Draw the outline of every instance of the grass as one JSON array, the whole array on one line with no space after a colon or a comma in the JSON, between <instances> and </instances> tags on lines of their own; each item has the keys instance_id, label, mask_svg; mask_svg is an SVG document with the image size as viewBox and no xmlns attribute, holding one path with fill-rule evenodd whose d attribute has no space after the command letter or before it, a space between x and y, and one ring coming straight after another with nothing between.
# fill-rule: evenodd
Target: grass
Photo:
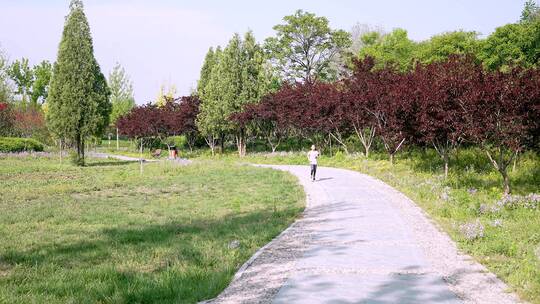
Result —
<instances>
[{"instance_id":1,"label":"grass","mask_svg":"<svg viewBox=\"0 0 540 304\"><path fill-rule=\"evenodd\" d=\"M33 158L1 157L0 162L0 288L0 303L191 303L214 297L227 286L237 268L258 249L286 228L303 209L304 193L294 178L286 173L221 161L199 161L189 166L176 166L168 162L147 164L140 176L138 164L109 160L90 160L87 167L75 167L65 162L61 165L57 159L44 157ZM235 249L229 249L227 244L236 239L241 245Z\"/></svg>"},{"instance_id":2,"label":"grass","mask_svg":"<svg viewBox=\"0 0 540 304\"><path fill-rule=\"evenodd\" d=\"M445 179L442 171L443 163L433 150L412 150L401 153L397 156L397 163L392 166L384 153L375 153L367 159L360 155L348 156L340 152L332 156L322 155L319 162L321 166L327 166L351 169L374 176L399 189L426 211L456 242L461 250L469 254L505 281L521 298L536 304L540 303L540 256L535 255L535 250L540 250L540 211L520 208L510 210L504 209L495 213L480 213L481 204L492 205L502 197L501 177L491 166L486 156L477 148L462 149L451 161L449 178ZM514 194L526 194L540 191L540 159L537 154L529 152L521 156L516 168L510 174ZM286 153L280 154L252 153L241 162L284 164L307 164L305 153ZM484 237L472 240L466 238L460 231L460 226L478 220L484 225ZM215 157L219 159L237 160L234 153ZM503 224L499 227L493 224L497 221ZM209 158L203 154L198 159Z\"/></svg>"}]
</instances>

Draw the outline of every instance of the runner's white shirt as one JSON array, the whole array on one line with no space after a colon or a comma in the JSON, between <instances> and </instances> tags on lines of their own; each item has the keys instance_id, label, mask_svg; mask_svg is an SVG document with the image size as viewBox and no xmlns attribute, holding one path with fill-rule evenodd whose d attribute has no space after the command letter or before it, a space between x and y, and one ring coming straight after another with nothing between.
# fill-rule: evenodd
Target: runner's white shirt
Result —
<instances>
[{"instance_id":1,"label":"runner's white shirt","mask_svg":"<svg viewBox=\"0 0 540 304\"><path fill-rule=\"evenodd\" d=\"M308 157L310 164L315 165L317 165L317 159L319 155L319 153L320 152L311 150L311 151L308 152Z\"/></svg>"}]
</instances>

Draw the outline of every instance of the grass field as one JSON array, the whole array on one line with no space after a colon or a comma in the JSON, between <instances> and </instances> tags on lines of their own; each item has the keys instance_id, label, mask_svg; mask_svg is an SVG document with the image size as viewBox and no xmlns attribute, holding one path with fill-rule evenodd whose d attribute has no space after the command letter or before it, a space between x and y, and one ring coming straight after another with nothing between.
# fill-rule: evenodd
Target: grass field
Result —
<instances>
[{"instance_id":1,"label":"grass field","mask_svg":"<svg viewBox=\"0 0 540 304\"><path fill-rule=\"evenodd\" d=\"M281 172L221 161L197 162L189 166L177 166L167 162L147 164L141 176L137 164L108 160L90 160L87 167L75 167L65 162L61 165L57 159L2 157L0 163L0 303L191 303L216 296L227 285L235 271L258 249L287 227L303 209L304 193L293 177ZM232 240L239 240L239 248L228 248Z\"/></svg>"},{"instance_id":2,"label":"grass field","mask_svg":"<svg viewBox=\"0 0 540 304\"><path fill-rule=\"evenodd\" d=\"M457 242L458 246L492 271L505 281L524 299L536 304L540 304L540 205L535 209L519 208L504 208L497 212L482 212L482 208L493 205L502 198L501 177L491 166L486 156L479 149L462 149L450 165L450 174L447 180L443 179L442 162L433 150L421 151L417 150L407 151L398 155L396 164L392 166L384 153L374 153L369 160L361 156L347 156L339 152L331 157L323 155L320 159L319 165L352 169L378 178L400 190L419 205ZM530 152L521 156L514 171L510 169L511 182L514 194L540 193L540 159L537 154ZM257 163L288 164L307 164L305 153L264 154L255 152L242 161ZM478 220L484 228L482 237L471 240L465 237L460 227ZM234 156L220 156L224 158L236 159Z\"/></svg>"}]
</instances>

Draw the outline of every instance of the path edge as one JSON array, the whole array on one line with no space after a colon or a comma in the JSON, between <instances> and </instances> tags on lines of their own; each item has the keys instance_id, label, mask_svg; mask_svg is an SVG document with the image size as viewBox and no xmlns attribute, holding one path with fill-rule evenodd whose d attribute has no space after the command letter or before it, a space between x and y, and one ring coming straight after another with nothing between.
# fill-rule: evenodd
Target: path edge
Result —
<instances>
[{"instance_id":1,"label":"path edge","mask_svg":"<svg viewBox=\"0 0 540 304\"><path fill-rule=\"evenodd\" d=\"M285 169L275 167L274 165L256 164L248 164L248 165L260 168L264 168L286 172L290 175L297 179L298 183L302 188L305 194L305 207L301 214L297 217L295 221L288 226L288 227L275 237L269 242L259 249L245 262L242 265L237 271L233 277L230 282L224 290L228 287L235 281L241 278L246 271L261 254L269 247L276 242L284 235L297 225L304 216L307 210L312 204L312 200L302 184L299 178L295 175L289 172ZM219 295L214 298L197 302L197 304L209 304L213 302Z\"/></svg>"}]
</instances>

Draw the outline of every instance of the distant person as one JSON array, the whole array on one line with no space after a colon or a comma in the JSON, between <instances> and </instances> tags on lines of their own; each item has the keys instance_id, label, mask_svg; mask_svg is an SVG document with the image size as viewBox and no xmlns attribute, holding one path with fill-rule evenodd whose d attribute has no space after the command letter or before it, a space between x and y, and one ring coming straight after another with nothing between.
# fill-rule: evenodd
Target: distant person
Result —
<instances>
[{"instance_id":1,"label":"distant person","mask_svg":"<svg viewBox=\"0 0 540 304\"><path fill-rule=\"evenodd\" d=\"M307 154L308 159L310 163L311 171L311 180L315 182L316 176L317 164L317 160L319 156L319 152L316 149L315 145L313 145L312 144L311 149Z\"/></svg>"}]
</instances>

